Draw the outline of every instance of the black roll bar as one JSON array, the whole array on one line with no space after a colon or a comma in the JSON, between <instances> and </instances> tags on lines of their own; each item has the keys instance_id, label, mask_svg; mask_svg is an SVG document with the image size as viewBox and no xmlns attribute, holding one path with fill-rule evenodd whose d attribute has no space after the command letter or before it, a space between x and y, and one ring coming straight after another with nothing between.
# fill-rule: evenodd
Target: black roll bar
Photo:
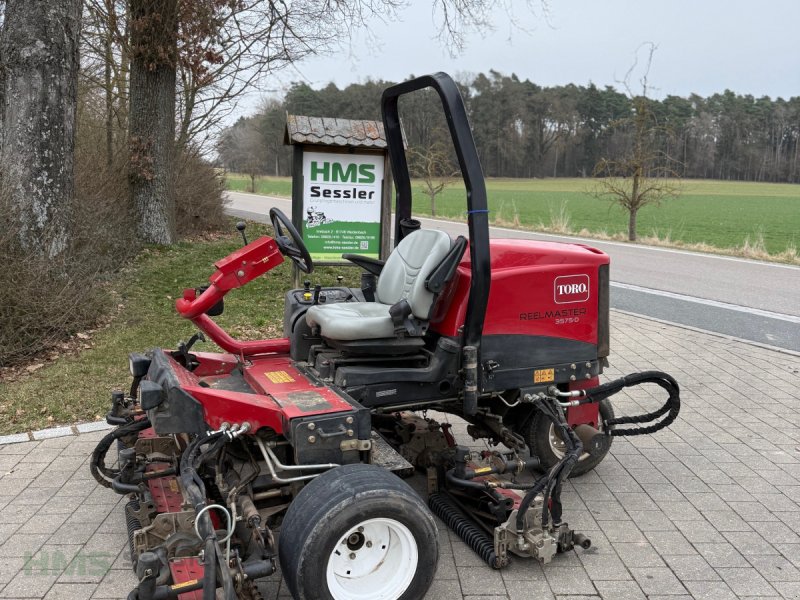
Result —
<instances>
[{"instance_id":1,"label":"black roll bar","mask_svg":"<svg viewBox=\"0 0 800 600\"><path fill-rule=\"evenodd\" d=\"M405 153L398 110L398 100L400 96L429 87L434 89L440 97L460 167L466 190L471 266L471 282L463 338L463 346L475 346L478 351L478 362L480 366L480 345L490 289L491 276L487 195L484 178L462 97L455 83L448 74L441 72L420 77L387 88L382 95L382 114L393 175L396 189L395 226L395 244L400 240L400 223L402 219L411 217L412 205L412 194L409 170ZM478 368L478 389L483 389L483 372Z\"/></svg>"}]
</instances>

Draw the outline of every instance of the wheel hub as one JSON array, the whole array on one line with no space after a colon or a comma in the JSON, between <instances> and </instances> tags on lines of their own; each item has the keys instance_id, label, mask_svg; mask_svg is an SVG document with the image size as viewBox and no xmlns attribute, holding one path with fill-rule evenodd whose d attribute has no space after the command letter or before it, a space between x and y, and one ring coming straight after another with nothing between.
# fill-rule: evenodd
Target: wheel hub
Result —
<instances>
[{"instance_id":1,"label":"wheel hub","mask_svg":"<svg viewBox=\"0 0 800 600\"><path fill-rule=\"evenodd\" d=\"M378 600L398 600L411 583L417 568L418 558L418 549L411 531L402 523L393 519L375 518L363 522L347 531L336 545L329 558L326 573L329 590L335 600L359 600L368 598Z\"/></svg>"}]
</instances>

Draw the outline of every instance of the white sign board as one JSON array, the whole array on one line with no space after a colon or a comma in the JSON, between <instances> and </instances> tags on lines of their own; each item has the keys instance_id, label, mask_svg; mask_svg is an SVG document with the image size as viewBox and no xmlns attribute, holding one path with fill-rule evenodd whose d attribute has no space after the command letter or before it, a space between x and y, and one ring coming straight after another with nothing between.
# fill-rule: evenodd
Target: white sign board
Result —
<instances>
[{"instance_id":1,"label":"white sign board","mask_svg":"<svg viewBox=\"0 0 800 600\"><path fill-rule=\"evenodd\" d=\"M355 253L379 259L381 243L381 197L384 174L384 156L378 155L303 152L303 201L302 234L313 261L340 261L342 253Z\"/></svg>"}]
</instances>

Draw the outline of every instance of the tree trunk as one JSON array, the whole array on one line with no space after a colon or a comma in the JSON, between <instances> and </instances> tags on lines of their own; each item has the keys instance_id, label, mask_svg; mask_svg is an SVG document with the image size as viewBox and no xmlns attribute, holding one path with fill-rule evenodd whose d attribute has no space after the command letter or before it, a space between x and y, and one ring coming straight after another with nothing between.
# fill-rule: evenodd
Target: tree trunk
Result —
<instances>
[{"instance_id":1,"label":"tree trunk","mask_svg":"<svg viewBox=\"0 0 800 600\"><path fill-rule=\"evenodd\" d=\"M628 241L637 241L637 231L636 233L637 225L637 217L638 209L630 209L629 212L628 235Z\"/></svg>"},{"instance_id":2,"label":"tree trunk","mask_svg":"<svg viewBox=\"0 0 800 600\"><path fill-rule=\"evenodd\" d=\"M629 213L628 236L628 241L636 241L637 237L637 213L642 204L640 197L639 199L640 177L637 166L637 171L633 176L631 196L631 201L628 207Z\"/></svg>"},{"instance_id":3,"label":"tree trunk","mask_svg":"<svg viewBox=\"0 0 800 600\"><path fill-rule=\"evenodd\" d=\"M130 148L130 186L131 200L137 216L138 232L142 241L159 244L172 244L175 240L175 210L173 176L173 161L175 134L176 52L177 0L130 0L132 25L131 30L132 55L130 74L129 144Z\"/></svg>"},{"instance_id":4,"label":"tree trunk","mask_svg":"<svg viewBox=\"0 0 800 600\"><path fill-rule=\"evenodd\" d=\"M45 2L32 2L28 0L7 0L4 24L0 33L0 187L10 205L12 223L22 247L37 254L52 258L66 249L69 242L69 225L74 184L73 171L74 133L75 129L81 0L49 0Z\"/></svg>"}]
</instances>

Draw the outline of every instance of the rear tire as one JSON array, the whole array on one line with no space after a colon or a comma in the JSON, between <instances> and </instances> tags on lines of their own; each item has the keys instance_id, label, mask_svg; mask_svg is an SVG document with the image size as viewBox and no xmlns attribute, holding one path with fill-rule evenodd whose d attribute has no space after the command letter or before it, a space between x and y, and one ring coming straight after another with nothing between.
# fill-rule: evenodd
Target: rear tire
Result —
<instances>
[{"instance_id":1,"label":"rear tire","mask_svg":"<svg viewBox=\"0 0 800 600\"><path fill-rule=\"evenodd\" d=\"M387 470L373 465L355 464L335 468L312 480L297 496L289 507L281 528L278 548L282 574L295 600L417 600L423 597L433 581L439 557L438 533L433 515L417 494L404 482Z\"/></svg>"},{"instance_id":2,"label":"rear tire","mask_svg":"<svg viewBox=\"0 0 800 600\"><path fill-rule=\"evenodd\" d=\"M560 461L563 456L563 443L555 433L552 422L539 411L537 410L524 433L524 438L532 454L539 458L542 469L547 470ZM585 451L570 473L570 477L580 476L590 471L600 464L610 450L611 442L602 454L593 456ZM599 411L601 423L614 417L614 412L609 399L604 399L599 404Z\"/></svg>"}]
</instances>

